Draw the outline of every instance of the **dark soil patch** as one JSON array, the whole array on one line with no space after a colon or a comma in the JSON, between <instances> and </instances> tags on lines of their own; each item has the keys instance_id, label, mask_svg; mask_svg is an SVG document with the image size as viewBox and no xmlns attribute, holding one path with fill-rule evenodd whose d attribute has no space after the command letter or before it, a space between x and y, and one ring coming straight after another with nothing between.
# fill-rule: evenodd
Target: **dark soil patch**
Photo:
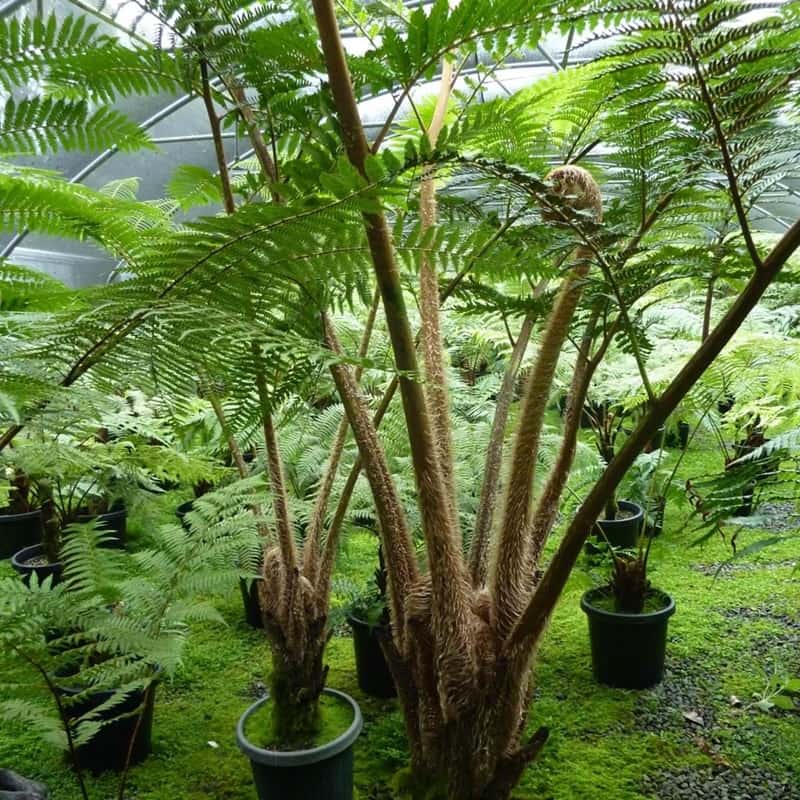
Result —
<instances>
[{"instance_id":1,"label":"dark soil patch","mask_svg":"<svg viewBox=\"0 0 800 800\"><path fill-rule=\"evenodd\" d=\"M50 564L46 556L42 555L37 555L29 558L22 562L24 566L29 567L33 567L46 566Z\"/></svg>"}]
</instances>

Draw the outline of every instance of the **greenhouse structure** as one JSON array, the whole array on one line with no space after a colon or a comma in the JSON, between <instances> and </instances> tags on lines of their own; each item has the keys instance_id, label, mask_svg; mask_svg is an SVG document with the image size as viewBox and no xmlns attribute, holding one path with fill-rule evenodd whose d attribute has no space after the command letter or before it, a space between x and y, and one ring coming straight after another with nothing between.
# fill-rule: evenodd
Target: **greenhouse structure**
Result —
<instances>
[{"instance_id":1,"label":"greenhouse structure","mask_svg":"<svg viewBox=\"0 0 800 800\"><path fill-rule=\"evenodd\" d=\"M800 800L800 0L0 0L0 800Z\"/></svg>"}]
</instances>

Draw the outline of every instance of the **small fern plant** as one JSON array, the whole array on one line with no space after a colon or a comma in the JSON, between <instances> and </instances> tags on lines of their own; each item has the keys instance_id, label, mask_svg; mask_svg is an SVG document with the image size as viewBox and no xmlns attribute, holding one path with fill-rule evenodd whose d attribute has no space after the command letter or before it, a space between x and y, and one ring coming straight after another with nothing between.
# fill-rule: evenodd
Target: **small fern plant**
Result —
<instances>
[{"instance_id":1,"label":"small fern plant","mask_svg":"<svg viewBox=\"0 0 800 800\"><path fill-rule=\"evenodd\" d=\"M84 800L90 798L78 758L78 750L124 714L121 706L135 696L142 701L133 713L140 718L157 681L167 681L179 667L192 622L224 622L209 598L229 589L240 572L237 564L252 542L248 527L237 518L242 507L224 492L219 496L208 495L189 517L187 529L171 524L160 529L155 547L132 554L102 547L108 536L94 522L72 525L62 547L65 581L53 586L50 577L39 583L34 575L28 584L11 577L0 580L0 655L8 679L0 713L9 723L26 725L40 732L44 740L68 751ZM94 699L89 710L79 714L75 708ZM99 692L112 692L111 697L98 705ZM121 778L119 797L123 796L127 762Z\"/></svg>"}]
</instances>

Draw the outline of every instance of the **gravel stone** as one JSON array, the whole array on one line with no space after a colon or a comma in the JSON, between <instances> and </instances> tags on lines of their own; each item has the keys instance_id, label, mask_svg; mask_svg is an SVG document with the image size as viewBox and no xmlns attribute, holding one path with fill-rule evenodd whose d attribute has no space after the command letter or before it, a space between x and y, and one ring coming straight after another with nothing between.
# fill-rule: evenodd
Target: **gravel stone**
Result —
<instances>
[{"instance_id":1,"label":"gravel stone","mask_svg":"<svg viewBox=\"0 0 800 800\"><path fill-rule=\"evenodd\" d=\"M744 765L736 768L711 768L699 769L685 768L678 771L661 773L653 776L645 776L641 784L644 793L658 800L800 800L800 784L795 777L782 778L763 768L750 765Z\"/></svg>"},{"instance_id":2,"label":"gravel stone","mask_svg":"<svg viewBox=\"0 0 800 800\"><path fill-rule=\"evenodd\" d=\"M658 686L641 693L634 709L634 716L638 727L651 732L680 731L689 739L702 735L707 736L716 723L715 704L718 700L719 690L717 684L700 665L688 661L675 659L668 656L664 679ZM701 725L686 719L683 714L692 712L702 718Z\"/></svg>"}]
</instances>

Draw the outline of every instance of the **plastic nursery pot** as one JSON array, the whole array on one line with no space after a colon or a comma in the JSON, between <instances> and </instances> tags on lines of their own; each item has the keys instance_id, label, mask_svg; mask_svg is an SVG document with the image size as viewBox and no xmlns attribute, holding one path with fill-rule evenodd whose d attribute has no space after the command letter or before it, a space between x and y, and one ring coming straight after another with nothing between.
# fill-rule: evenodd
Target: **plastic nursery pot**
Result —
<instances>
[{"instance_id":1,"label":"plastic nursery pot","mask_svg":"<svg viewBox=\"0 0 800 800\"><path fill-rule=\"evenodd\" d=\"M717 402L717 410L722 416L732 409L735 403L736 398L732 393L728 392Z\"/></svg>"},{"instance_id":2,"label":"plastic nursery pot","mask_svg":"<svg viewBox=\"0 0 800 800\"><path fill-rule=\"evenodd\" d=\"M362 729L363 719L357 703L349 696L336 690L325 688L323 693L351 707L353 714L353 720L349 728L335 739L318 747L306 750L286 751L267 750L256 746L247 739L245 732L248 719L263 705L269 701L269 696L262 698L252 705L239 719L236 734L239 748L250 759L258 800L353 800L353 746Z\"/></svg>"},{"instance_id":3,"label":"plastic nursery pot","mask_svg":"<svg viewBox=\"0 0 800 800\"><path fill-rule=\"evenodd\" d=\"M677 426L679 445L682 450L685 450L688 446L690 431L690 424L684 421L679 421Z\"/></svg>"},{"instance_id":4,"label":"plastic nursery pot","mask_svg":"<svg viewBox=\"0 0 800 800\"><path fill-rule=\"evenodd\" d=\"M0 769L0 797L4 800L46 800L50 796L47 788L44 784L28 779L9 769Z\"/></svg>"},{"instance_id":5,"label":"plastic nursery pot","mask_svg":"<svg viewBox=\"0 0 800 800\"><path fill-rule=\"evenodd\" d=\"M264 579L259 577L249 580L240 577L239 581L244 610L245 619L248 624L255 628L263 628L263 621L258 593L258 582Z\"/></svg>"},{"instance_id":6,"label":"plastic nursery pot","mask_svg":"<svg viewBox=\"0 0 800 800\"><path fill-rule=\"evenodd\" d=\"M642 689L657 685L663 679L668 621L675 611L675 603L669 595L659 590L651 590L650 595L663 601L663 607L654 611L637 614L616 612L600 606L601 601L609 599L610 590L607 586L586 591L581 600L581 608L587 614L594 676L598 682L615 688Z\"/></svg>"},{"instance_id":7,"label":"plastic nursery pot","mask_svg":"<svg viewBox=\"0 0 800 800\"><path fill-rule=\"evenodd\" d=\"M81 514L77 517L77 521L83 523L95 520L99 523L110 536L114 537L114 541L110 541L104 544L105 547L121 549L126 548L127 528L127 510L123 505L103 514L97 515L85 514Z\"/></svg>"},{"instance_id":8,"label":"plastic nursery pot","mask_svg":"<svg viewBox=\"0 0 800 800\"><path fill-rule=\"evenodd\" d=\"M175 514L183 528L189 531L189 526L185 518L188 513L192 511L193 507L193 500L189 500L179 505L176 509Z\"/></svg>"},{"instance_id":9,"label":"plastic nursery pot","mask_svg":"<svg viewBox=\"0 0 800 800\"><path fill-rule=\"evenodd\" d=\"M666 428L663 424L657 430L654 436L650 439L645 448L647 452L652 452L659 449L663 449L665 445L666 433Z\"/></svg>"},{"instance_id":10,"label":"plastic nursery pot","mask_svg":"<svg viewBox=\"0 0 800 800\"><path fill-rule=\"evenodd\" d=\"M371 626L363 620L347 615L347 621L353 632L353 639L358 687L366 694L375 697L385 699L397 697L396 687L380 644L380 635L388 635L390 629L386 626Z\"/></svg>"},{"instance_id":11,"label":"plastic nursery pot","mask_svg":"<svg viewBox=\"0 0 800 800\"><path fill-rule=\"evenodd\" d=\"M0 559L6 559L11 557L17 552L27 547L40 543L42 539L42 525L40 509L30 512L18 514L0 514Z\"/></svg>"},{"instance_id":12,"label":"plastic nursery pot","mask_svg":"<svg viewBox=\"0 0 800 800\"><path fill-rule=\"evenodd\" d=\"M41 543L24 548L13 555L11 559L12 568L22 576L22 580L27 584L31 575L35 573L40 584L48 577L52 577L52 585L55 585L61 581L63 572L63 562L45 563L28 563L32 561L46 560L44 556L44 547Z\"/></svg>"},{"instance_id":13,"label":"plastic nursery pot","mask_svg":"<svg viewBox=\"0 0 800 800\"><path fill-rule=\"evenodd\" d=\"M618 502L619 511L628 512L629 516L621 519L609 520L598 519L596 525L600 527L611 545L616 548L633 548L637 546L644 515L642 507L635 503L623 500ZM594 533L597 539L603 540L595 528Z\"/></svg>"},{"instance_id":14,"label":"plastic nursery pot","mask_svg":"<svg viewBox=\"0 0 800 800\"><path fill-rule=\"evenodd\" d=\"M114 720L103 725L91 739L77 748L76 755L79 766L95 774L110 770L120 772L124 769L132 738L136 732L130 759L132 765L140 763L151 753L152 732L156 683L151 683L145 699L145 688L133 691L111 709L98 712L96 718L102 721ZM82 717L110 700L114 694L110 689L88 693L84 698L68 706L67 713L72 720ZM74 697L85 690L69 687L59 687L58 692L65 698ZM137 731L136 728L143 702L145 702L144 711Z\"/></svg>"}]
</instances>

